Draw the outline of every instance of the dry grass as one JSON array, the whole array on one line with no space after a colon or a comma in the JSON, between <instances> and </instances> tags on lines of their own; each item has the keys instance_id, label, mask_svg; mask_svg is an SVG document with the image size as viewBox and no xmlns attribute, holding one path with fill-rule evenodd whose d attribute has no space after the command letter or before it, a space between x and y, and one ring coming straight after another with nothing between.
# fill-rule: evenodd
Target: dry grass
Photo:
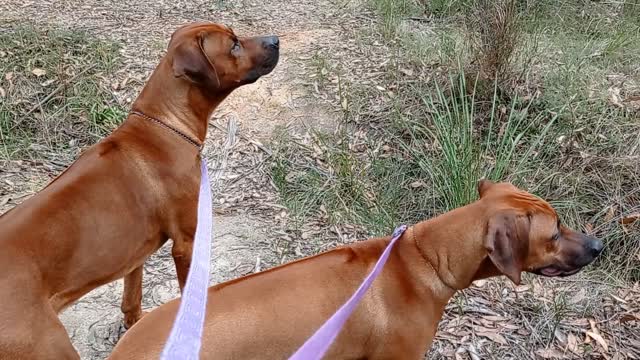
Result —
<instances>
[{"instance_id":1,"label":"dry grass","mask_svg":"<svg viewBox=\"0 0 640 360\"><path fill-rule=\"evenodd\" d=\"M522 42L522 26L520 16L517 7L518 0L479 0L472 3L471 10L466 13L465 20L472 59L472 65L478 68L475 72L479 78L490 83L497 81L500 83L513 79L512 65L515 53Z\"/></svg>"},{"instance_id":2,"label":"dry grass","mask_svg":"<svg viewBox=\"0 0 640 360\"><path fill-rule=\"evenodd\" d=\"M36 157L41 157L48 152L54 159L60 151L72 151L82 146L93 143L111 130L123 119L124 111L117 103L106 86L104 76L113 71L117 62L118 46L114 43L98 40L83 32L44 29L31 26L21 26L8 29L0 34L0 98L0 134L2 141L0 156L5 159L30 157L39 152Z\"/></svg>"}]
</instances>

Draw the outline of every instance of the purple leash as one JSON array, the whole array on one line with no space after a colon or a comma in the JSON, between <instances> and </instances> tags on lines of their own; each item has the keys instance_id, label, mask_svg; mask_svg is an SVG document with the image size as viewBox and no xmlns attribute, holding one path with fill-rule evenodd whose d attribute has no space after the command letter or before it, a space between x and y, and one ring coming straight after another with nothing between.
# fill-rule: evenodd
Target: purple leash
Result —
<instances>
[{"instance_id":1,"label":"purple leash","mask_svg":"<svg viewBox=\"0 0 640 360\"><path fill-rule=\"evenodd\" d=\"M201 158L201 177L198 201L197 220L192 259L178 312L168 339L161 355L161 360L198 360L200 351L207 297L209 278L212 226L212 200L207 168L205 159Z\"/></svg>"},{"instance_id":2,"label":"purple leash","mask_svg":"<svg viewBox=\"0 0 640 360\"><path fill-rule=\"evenodd\" d=\"M341 306L339 310L316 331L288 360L320 360L324 355L340 332L344 324L361 300L373 282L382 270L395 243L407 229L407 225L402 225L395 229L391 240L380 257L372 270L349 300Z\"/></svg>"},{"instance_id":3,"label":"purple leash","mask_svg":"<svg viewBox=\"0 0 640 360\"><path fill-rule=\"evenodd\" d=\"M201 178L198 202L197 224L194 243L192 261L178 312L168 339L161 355L161 360L199 360L199 355L205 315L210 262L210 249L212 229L212 202L206 161L201 158ZM401 225L394 232L391 240L372 270L349 300L326 322L317 330L289 360L320 360L324 355L341 330L344 324L383 268L393 247L397 241L407 229L406 225Z\"/></svg>"}]
</instances>

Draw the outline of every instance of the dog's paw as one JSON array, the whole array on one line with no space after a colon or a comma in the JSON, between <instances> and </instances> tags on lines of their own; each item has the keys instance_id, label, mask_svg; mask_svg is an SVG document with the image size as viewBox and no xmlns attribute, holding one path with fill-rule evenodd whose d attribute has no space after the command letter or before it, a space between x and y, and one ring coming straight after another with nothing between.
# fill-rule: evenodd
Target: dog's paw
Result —
<instances>
[{"instance_id":1,"label":"dog's paw","mask_svg":"<svg viewBox=\"0 0 640 360\"><path fill-rule=\"evenodd\" d=\"M140 311L140 312L133 314L125 314L124 317L124 325L125 329L129 329L130 328L138 321L149 312L144 311Z\"/></svg>"}]
</instances>

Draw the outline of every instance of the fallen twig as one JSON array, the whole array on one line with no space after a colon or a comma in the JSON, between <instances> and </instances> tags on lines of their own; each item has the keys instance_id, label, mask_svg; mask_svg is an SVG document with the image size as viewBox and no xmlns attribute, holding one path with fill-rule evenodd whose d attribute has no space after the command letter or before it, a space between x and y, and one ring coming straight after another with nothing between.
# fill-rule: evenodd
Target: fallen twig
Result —
<instances>
[{"instance_id":1,"label":"fallen twig","mask_svg":"<svg viewBox=\"0 0 640 360\"><path fill-rule=\"evenodd\" d=\"M236 141L235 137L237 133L237 122L235 118L230 118L227 123L227 128L225 131L227 134L227 138L222 149L217 165L212 173L211 180L211 186L214 190L217 189L220 181L220 179L226 168L228 158L231 148L235 143Z\"/></svg>"},{"instance_id":2,"label":"fallen twig","mask_svg":"<svg viewBox=\"0 0 640 360\"><path fill-rule=\"evenodd\" d=\"M409 17L408 19L413 21L422 22L431 22L432 20L431 18L419 17Z\"/></svg>"},{"instance_id":3,"label":"fallen twig","mask_svg":"<svg viewBox=\"0 0 640 360\"><path fill-rule=\"evenodd\" d=\"M246 141L247 141L255 145L261 150L270 156L272 155L272 152L268 149L258 142L254 140L249 138L243 134L239 134L239 137ZM209 125L210 124L218 130L226 132L226 131L228 131L221 127L217 124L215 122L209 121ZM235 115L231 117L235 120Z\"/></svg>"},{"instance_id":4,"label":"fallen twig","mask_svg":"<svg viewBox=\"0 0 640 360\"><path fill-rule=\"evenodd\" d=\"M229 182L228 185L232 185L239 181L239 180L244 178L246 177L253 172L262 167L267 160L271 158L271 155L267 155L262 161L256 165L251 167L250 169L244 172Z\"/></svg>"}]
</instances>

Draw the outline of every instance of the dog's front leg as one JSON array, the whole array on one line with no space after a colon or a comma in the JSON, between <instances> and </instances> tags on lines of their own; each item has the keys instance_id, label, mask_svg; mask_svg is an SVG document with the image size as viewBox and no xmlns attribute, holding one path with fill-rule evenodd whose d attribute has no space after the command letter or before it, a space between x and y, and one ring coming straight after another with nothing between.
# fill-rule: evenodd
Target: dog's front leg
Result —
<instances>
[{"instance_id":1,"label":"dog's front leg","mask_svg":"<svg viewBox=\"0 0 640 360\"><path fill-rule=\"evenodd\" d=\"M144 314L141 309L142 289L143 266L141 265L125 276L124 281L124 292L121 306L121 310L124 315L124 325L127 330L136 323Z\"/></svg>"},{"instance_id":2,"label":"dog's front leg","mask_svg":"<svg viewBox=\"0 0 640 360\"><path fill-rule=\"evenodd\" d=\"M176 239L173 239L172 255L174 260L179 286L182 294L186 282L192 258L193 246L193 235L191 236L181 236Z\"/></svg>"}]
</instances>

